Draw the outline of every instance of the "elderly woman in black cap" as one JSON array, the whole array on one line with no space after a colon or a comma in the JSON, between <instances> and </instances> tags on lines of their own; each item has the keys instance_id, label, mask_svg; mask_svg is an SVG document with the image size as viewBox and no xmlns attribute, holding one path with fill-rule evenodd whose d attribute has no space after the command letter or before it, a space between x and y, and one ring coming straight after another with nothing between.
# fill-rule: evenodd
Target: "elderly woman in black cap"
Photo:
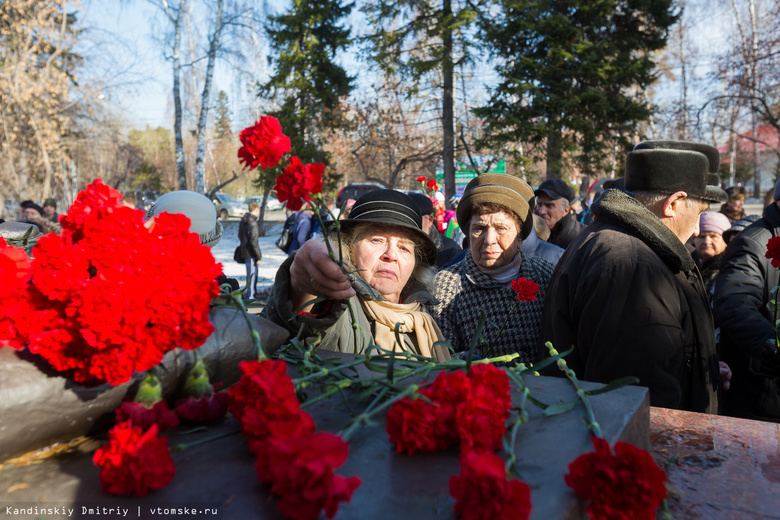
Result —
<instances>
[{"instance_id":1,"label":"elderly woman in black cap","mask_svg":"<svg viewBox=\"0 0 780 520\"><path fill-rule=\"evenodd\" d=\"M539 338L544 300L553 269L552 264L538 257L527 255L521 248L522 241L531 233L533 226L534 193L531 187L521 180L508 174L487 174L479 175L467 185L457 210L457 218L468 240L469 250L461 261L439 272L436 277L439 303L432 312L445 337L458 352L468 348L472 339L477 333L481 312L486 312L486 324L481 334L480 351L492 357L514 353L520 353L518 362L533 363ZM540 286L534 301L517 301L517 294L511 287L513 281L522 278L534 282Z\"/></svg>"},{"instance_id":2,"label":"elderly woman in black cap","mask_svg":"<svg viewBox=\"0 0 780 520\"><path fill-rule=\"evenodd\" d=\"M393 190L375 190L357 199L348 218L341 221L342 257L357 279L351 283L336 263L329 258L325 242L310 239L280 267L265 313L268 318L297 335L303 326L303 339L308 343L318 340L317 349L349 353L362 353L373 343L385 350L402 350L443 361L450 357L446 348L433 344L443 339L440 331L424 306L434 303L432 287L436 249L430 238L422 231L421 216L414 203L406 194ZM403 345L399 349L394 332L397 323L401 323L400 330ZM336 248L335 225L326 223L329 228L329 238ZM351 304L359 330L353 329L347 303ZM327 299L312 305L306 304L318 297Z\"/></svg>"}]
</instances>

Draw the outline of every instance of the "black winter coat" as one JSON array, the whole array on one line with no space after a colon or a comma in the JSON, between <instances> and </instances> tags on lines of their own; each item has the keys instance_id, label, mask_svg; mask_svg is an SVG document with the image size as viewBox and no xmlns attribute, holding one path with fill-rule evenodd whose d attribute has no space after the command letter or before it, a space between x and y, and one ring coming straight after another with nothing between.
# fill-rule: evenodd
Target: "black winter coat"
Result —
<instances>
[{"instance_id":1,"label":"black winter coat","mask_svg":"<svg viewBox=\"0 0 780 520\"><path fill-rule=\"evenodd\" d=\"M571 243L587 226L576 219L576 216L572 211L556 223L551 232L548 242L564 249L566 249Z\"/></svg>"},{"instance_id":2,"label":"black winter coat","mask_svg":"<svg viewBox=\"0 0 780 520\"><path fill-rule=\"evenodd\" d=\"M723 359L732 369L731 389L723 395L726 414L753 419L780 422L780 401L777 378L780 374L780 358L765 349L765 343L776 337L771 323L774 319L773 310L767 309L767 304L773 297L770 292L780 281L780 273L765 256L769 239L780 234L780 210L775 203L765 208L763 217L747 228L730 241L721 261L721 269L715 285L714 312L720 327L720 346Z\"/></svg>"},{"instance_id":3,"label":"black winter coat","mask_svg":"<svg viewBox=\"0 0 780 520\"><path fill-rule=\"evenodd\" d=\"M573 353L566 357L569 367L583 380L606 383L624 376L637 376L641 385L649 388L651 405L707 413L717 413L719 375L712 316L702 280L691 256L677 237L653 214L635 199L617 190L608 190L593 206L595 221L573 241L557 264L545 303L542 330L542 341L551 341L560 353L574 347ZM551 366L548 375L561 375L560 371Z\"/></svg>"},{"instance_id":4,"label":"black winter coat","mask_svg":"<svg viewBox=\"0 0 780 520\"><path fill-rule=\"evenodd\" d=\"M258 243L259 237L259 218L250 213L246 213L242 218L239 225L238 235L240 242L240 249L242 258L246 259L251 258L256 261L262 259L262 253Z\"/></svg>"}]
</instances>

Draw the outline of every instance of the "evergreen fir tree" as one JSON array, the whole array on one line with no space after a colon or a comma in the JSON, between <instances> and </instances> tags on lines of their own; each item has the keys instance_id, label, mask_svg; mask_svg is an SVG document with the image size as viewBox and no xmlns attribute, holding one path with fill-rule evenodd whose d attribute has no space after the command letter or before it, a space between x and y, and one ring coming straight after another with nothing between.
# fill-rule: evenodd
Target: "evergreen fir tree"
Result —
<instances>
[{"instance_id":1,"label":"evergreen fir tree","mask_svg":"<svg viewBox=\"0 0 780 520\"><path fill-rule=\"evenodd\" d=\"M232 114L229 105L228 95L225 91L220 90L217 97L217 105L215 109L216 114L215 129L215 136L218 142L220 141L232 139L233 135L231 128L231 118Z\"/></svg>"},{"instance_id":2,"label":"evergreen fir tree","mask_svg":"<svg viewBox=\"0 0 780 520\"><path fill-rule=\"evenodd\" d=\"M442 165L447 199L455 193L455 157L454 84L456 70L472 63L471 49L474 44L474 21L485 2L473 2L466 0L397 0L389 2L385 0L369 0L362 8L374 29L365 39L371 44L372 59L387 73L408 79L411 83L409 92L415 92L422 82L426 79L437 85L441 99L442 153Z\"/></svg>"},{"instance_id":3,"label":"evergreen fir tree","mask_svg":"<svg viewBox=\"0 0 780 520\"><path fill-rule=\"evenodd\" d=\"M335 0L293 0L291 9L285 14L269 17L268 33L271 47L278 54L270 60L275 70L269 81L260 88L261 95L274 97L279 103L279 109L265 111L279 120L284 131L291 139L293 153L304 162L323 162L328 165L327 156L322 147L322 137L328 129L337 129L343 124L341 102L354 89L354 76L350 76L334 59L351 44L350 29L342 26L343 21L351 12L353 4ZM332 176L333 172L325 171Z\"/></svg>"},{"instance_id":4,"label":"evergreen fir tree","mask_svg":"<svg viewBox=\"0 0 780 520\"><path fill-rule=\"evenodd\" d=\"M547 177L561 177L564 159L572 158L583 173L592 173L605 169L616 143L628 150L636 123L650 118L651 108L642 98L641 93L656 80L652 52L664 48L668 29L679 17L672 0L496 0L500 9L488 20L482 22L486 43L492 54L503 57L496 69L500 79L486 105L475 110L476 115L485 119L487 136L481 144L490 146L510 142L519 142L531 147L531 152L547 160Z\"/></svg>"}]
</instances>

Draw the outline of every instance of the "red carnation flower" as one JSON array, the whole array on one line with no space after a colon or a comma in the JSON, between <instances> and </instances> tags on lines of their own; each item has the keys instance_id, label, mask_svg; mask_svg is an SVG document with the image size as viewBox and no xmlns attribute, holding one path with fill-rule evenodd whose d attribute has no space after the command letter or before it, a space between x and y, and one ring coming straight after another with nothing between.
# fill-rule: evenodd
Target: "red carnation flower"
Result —
<instances>
[{"instance_id":1,"label":"red carnation flower","mask_svg":"<svg viewBox=\"0 0 780 520\"><path fill-rule=\"evenodd\" d=\"M501 448L503 436L506 432L506 421L509 415L509 411L504 402L496 398L496 394L485 386L472 387L468 400L460 404L457 409L456 422L457 430L461 441L460 446L462 451L474 450L493 451Z\"/></svg>"},{"instance_id":2,"label":"red carnation flower","mask_svg":"<svg viewBox=\"0 0 780 520\"><path fill-rule=\"evenodd\" d=\"M240 423L242 432L248 441L250 451L257 457L262 444L256 442L264 442L273 437L303 434L314 434L315 424L313 419L307 412L292 409L277 402L269 402L264 405L246 411Z\"/></svg>"},{"instance_id":3,"label":"red carnation flower","mask_svg":"<svg viewBox=\"0 0 780 520\"><path fill-rule=\"evenodd\" d=\"M450 477L449 488L450 494L456 501L454 511L463 520L493 519L524 520L529 519L532 508L530 486L518 480L508 480L503 460L498 456L488 453L466 452L461 456L461 475Z\"/></svg>"},{"instance_id":4,"label":"red carnation flower","mask_svg":"<svg viewBox=\"0 0 780 520\"><path fill-rule=\"evenodd\" d=\"M0 307L3 311L0 315L0 348L5 346L16 349L26 348L28 330L33 324L30 320L32 313L30 304L29 283L32 265L29 257L22 248L8 246L4 239L0 236L0 280L2 280L2 291L0 291Z\"/></svg>"},{"instance_id":5,"label":"red carnation flower","mask_svg":"<svg viewBox=\"0 0 780 520\"><path fill-rule=\"evenodd\" d=\"M177 404L175 408L175 413L181 418L188 421L199 422L205 422L220 419L226 415L228 408L228 395L224 392L215 392L208 396L204 395L198 398L191 396Z\"/></svg>"},{"instance_id":6,"label":"red carnation flower","mask_svg":"<svg viewBox=\"0 0 780 520\"><path fill-rule=\"evenodd\" d=\"M772 260L771 261L772 266L776 268L780 268L780 237L773 237L768 240L767 246L767 252L765 253L765 257Z\"/></svg>"},{"instance_id":7,"label":"red carnation flower","mask_svg":"<svg viewBox=\"0 0 780 520\"><path fill-rule=\"evenodd\" d=\"M511 281L511 289L517 293L517 301L535 301L539 290L539 285L535 282L522 278Z\"/></svg>"},{"instance_id":8,"label":"red carnation flower","mask_svg":"<svg viewBox=\"0 0 780 520\"><path fill-rule=\"evenodd\" d=\"M451 372L441 371L430 388L430 398L439 405L434 412L436 419L436 434L442 449L458 443L459 439L456 424L457 406L468 399L472 386L472 380L463 372L459 370Z\"/></svg>"},{"instance_id":9,"label":"red carnation flower","mask_svg":"<svg viewBox=\"0 0 780 520\"><path fill-rule=\"evenodd\" d=\"M315 435L294 436L269 440L269 465L272 475L272 493L281 497L278 507L286 517L295 520L315 520L324 508L326 518L333 518L338 511L339 503L343 501L350 501L353 493L361 482L359 477L346 478L335 474L334 470L342 465L346 461L348 454L348 444L339 436L329 433L319 433Z\"/></svg>"},{"instance_id":10,"label":"red carnation flower","mask_svg":"<svg viewBox=\"0 0 780 520\"><path fill-rule=\"evenodd\" d=\"M291 139L283 134L279 120L271 116L263 116L253 126L243 129L239 137L243 146L238 150L239 161L244 164L244 168L255 169L259 164L264 169L276 166L281 160L284 154L291 151Z\"/></svg>"},{"instance_id":11,"label":"red carnation flower","mask_svg":"<svg viewBox=\"0 0 780 520\"><path fill-rule=\"evenodd\" d=\"M158 437L158 426L152 425L145 433L141 428L130 423L120 423L110 430L108 443L96 451L92 461L100 468L100 480L104 492L114 495L135 496L143 496L150 492L165 487L174 477L175 467L168 448L168 438Z\"/></svg>"},{"instance_id":12,"label":"red carnation flower","mask_svg":"<svg viewBox=\"0 0 780 520\"><path fill-rule=\"evenodd\" d=\"M265 360L263 361L246 361L239 363L239 367L244 374L239 381L228 389L230 411L240 422L247 410L255 410L269 402L277 403L291 410L297 411L301 408L295 393L295 389L291 379L287 373L287 363L281 360Z\"/></svg>"},{"instance_id":13,"label":"red carnation flower","mask_svg":"<svg viewBox=\"0 0 780 520\"><path fill-rule=\"evenodd\" d=\"M276 182L273 189L277 192L277 199L281 202L287 202L287 208L292 211L299 211L304 203L311 200L311 195L321 192L324 184L322 178L324 171L324 164L319 163L303 165L298 157L290 157L290 163L281 175L277 177Z\"/></svg>"},{"instance_id":14,"label":"red carnation flower","mask_svg":"<svg viewBox=\"0 0 780 520\"><path fill-rule=\"evenodd\" d=\"M255 470L260 482L272 483L273 477L270 458L274 448L270 444L271 439L285 439L300 436L313 436L315 431L315 424L313 418L307 413L303 411L298 413L274 417L270 419L258 417L254 414L245 414L245 420L248 424L246 429L253 429L252 423L263 426L263 434L254 437L250 434L246 434L250 451L256 458Z\"/></svg>"},{"instance_id":15,"label":"red carnation flower","mask_svg":"<svg viewBox=\"0 0 780 520\"><path fill-rule=\"evenodd\" d=\"M141 212L120 205L120 193L97 180L80 193L61 222L63 229L61 235L45 235L35 245L31 279L24 297L29 308L26 313L16 312L13 305L4 307L14 324L18 342L26 343L32 353L40 355L57 370L67 372L77 382L90 384L106 381L115 385L129 380L136 371L144 371L159 364L164 354L175 348L193 349L199 347L214 329L208 318L210 301L219 291L215 278L222 272L208 247L202 245L198 236L189 232L190 220L182 215L159 214L148 228ZM0 342L8 335L9 328L0 324Z\"/></svg>"},{"instance_id":16,"label":"red carnation flower","mask_svg":"<svg viewBox=\"0 0 780 520\"><path fill-rule=\"evenodd\" d=\"M427 179L427 177L423 176L419 176L415 179L419 182L425 182Z\"/></svg>"},{"instance_id":17,"label":"red carnation flower","mask_svg":"<svg viewBox=\"0 0 780 520\"><path fill-rule=\"evenodd\" d=\"M135 402L124 402L115 412L116 422L121 423L129 421L134 425L146 430L156 424L160 431L178 426L179 422L177 415L169 409L165 401L160 401L150 406Z\"/></svg>"},{"instance_id":18,"label":"red carnation flower","mask_svg":"<svg viewBox=\"0 0 780 520\"><path fill-rule=\"evenodd\" d=\"M582 500L591 501L585 510L593 520L622 519L651 520L655 518L655 511L667 495L665 484L667 476L655 463L652 457L645 451L627 443L617 441L613 452L605 439L593 437L592 441L595 451L581 455L569 465L569 473L564 477L567 485L572 488Z\"/></svg>"},{"instance_id":19,"label":"red carnation flower","mask_svg":"<svg viewBox=\"0 0 780 520\"><path fill-rule=\"evenodd\" d=\"M512 399L510 394L511 386L508 375L505 370L489 363L479 363L471 366L469 378L473 387L483 387L493 394L495 398L507 412L508 417Z\"/></svg>"},{"instance_id":20,"label":"red carnation flower","mask_svg":"<svg viewBox=\"0 0 780 520\"><path fill-rule=\"evenodd\" d=\"M187 398L179 401L176 406L175 411L181 418L189 421L200 422L210 421L222 418L226 415L228 408L228 393L214 393L222 384L212 385L208 375L208 370L204 361L201 357L197 356L196 362L190 370L185 381L184 391Z\"/></svg>"},{"instance_id":21,"label":"red carnation flower","mask_svg":"<svg viewBox=\"0 0 780 520\"><path fill-rule=\"evenodd\" d=\"M445 414L437 414L438 407L430 404L421 399L414 399L404 398L394 403L387 414L386 423L386 430L389 435L390 442L395 445L398 453L406 452L410 455L417 453L433 452L445 449L457 442L457 434L455 431L454 441L449 437L453 435L444 436L436 435L440 431L446 431L440 425L443 419L446 420ZM421 392L425 396L425 391Z\"/></svg>"},{"instance_id":22,"label":"red carnation flower","mask_svg":"<svg viewBox=\"0 0 780 520\"><path fill-rule=\"evenodd\" d=\"M13 292L24 290L31 277L31 270L32 264L30 258L22 248L7 245L4 238L0 237L0 280L2 280L3 289L3 293L2 297Z\"/></svg>"},{"instance_id":23,"label":"red carnation flower","mask_svg":"<svg viewBox=\"0 0 780 520\"><path fill-rule=\"evenodd\" d=\"M433 192L434 192L438 189L438 185L436 181L437 180L431 179L427 181L427 188Z\"/></svg>"}]
</instances>

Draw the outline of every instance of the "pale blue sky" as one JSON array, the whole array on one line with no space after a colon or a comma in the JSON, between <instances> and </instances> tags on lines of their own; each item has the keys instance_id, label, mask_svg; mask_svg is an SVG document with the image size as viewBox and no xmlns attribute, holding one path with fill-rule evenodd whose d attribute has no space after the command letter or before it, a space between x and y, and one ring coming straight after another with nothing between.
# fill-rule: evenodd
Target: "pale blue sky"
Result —
<instances>
[{"instance_id":1,"label":"pale blue sky","mask_svg":"<svg viewBox=\"0 0 780 520\"><path fill-rule=\"evenodd\" d=\"M163 58L163 45L158 36L169 24L164 23L159 9L145 0L82 0L83 10L80 22L88 29L83 43L85 54L90 64L90 71L81 77L82 82L102 78L109 86L100 91L110 106L124 114L128 128L142 128L147 125L172 128L172 64ZM703 2L703 8L697 8L693 5L689 10L688 21L701 53L698 64L692 68L698 80L693 83L689 93L692 102L698 102L704 93L702 80L713 63L713 52L722 49L731 16L728 6L720 2ZM234 127L241 128L251 123L254 118L251 107L253 101L225 61L218 59L212 94L212 105L219 90L226 90L232 103ZM666 81L656 85L655 91L661 100L679 98L679 84ZM247 59L240 65L252 71L254 77L268 77L263 56L252 64ZM274 0L270 5L284 5L285 0ZM198 28L205 33L210 30L205 23ZM257 28L260 40L264 39L261 28Z\"/></svg>"}]
</instances>

